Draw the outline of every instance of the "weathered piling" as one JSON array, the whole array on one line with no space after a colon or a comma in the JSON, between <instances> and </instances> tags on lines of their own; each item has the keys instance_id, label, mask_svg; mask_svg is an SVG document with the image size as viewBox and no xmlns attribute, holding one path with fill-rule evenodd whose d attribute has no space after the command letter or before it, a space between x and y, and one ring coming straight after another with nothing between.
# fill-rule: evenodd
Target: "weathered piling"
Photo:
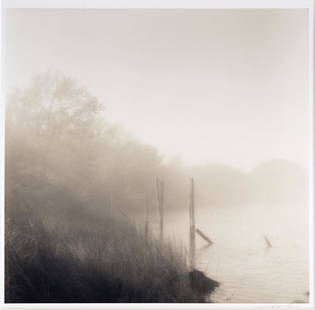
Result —
<instances>
[{"instance_id":1,"label":"weathered piling","mask_svg":"<svg viewBox=\"0 0 315 310\"><path fill-rule=\"evenodd\" d=\"M165 182L161 181L160 186L160 203L161 201L160 210L161 215L160 218L160 232L161 234L160 239L163 240L164 236L164 183Z\"/></svg>"},{"instance_id":2,"label":"weathered piling","mask_svg":"<svg viewBox=\"0 0 315 310\"><path fill-rule=\"evenodd\" d=\"M109 213L109 217L113 217L113 199L111 195L109 198L109 208L108 209Z\"/></svg>"},{"instance_id":3,"label":"weathered piling","mask_svg":"<svg viewBox=\"0 0 315 310\"><path fill-rule=\"evenodd\" d=\"M269 240L265 234L264 237L264 238L267 248L271 248L272 246L271 242Z\"/></svg>"},{"instance_id":4,"label":"weathered piling","mask_svg":"<svg viewBox=\"0 0 315 310\"><path fill-rule=\"evenodd\" d=\"M164 182L159 180L160 179L156 178L156 189L158 206L159 216L160 235L160 241L164 240L163 239L164 233Z\"/></svg>"},{"instance_id":5,"label":"weathered piling","mask_svg":"<svg viewBox=\"0 0 315 310\"><path fill-rule=\"evenodd\" d=\"M149 237L149 227L148 212L148 200L146 196L145 201L145 237L147 241Z\"/></svg>"},{"instance_id":6,"label":"weathered piling","mask_svg":"<svg viewBox=\"0 0 315 310\"><path fill-rule=\"evenodd\" d=\"M190 183L190 190L189 209L190 226L189 243L189 249L190 267L192 269L194 269L195 265L195 201L194 184L194 180L195 179L191 178Z\"/></svg>"}]
</instances>

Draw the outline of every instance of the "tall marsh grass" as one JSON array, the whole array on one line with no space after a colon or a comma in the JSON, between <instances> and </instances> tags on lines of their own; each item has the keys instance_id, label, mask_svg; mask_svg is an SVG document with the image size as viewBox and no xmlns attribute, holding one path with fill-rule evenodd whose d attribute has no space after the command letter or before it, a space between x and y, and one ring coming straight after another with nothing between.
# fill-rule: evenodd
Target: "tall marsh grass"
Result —
<instances>
[{"instance_id":1,"label":"tall marsh grass","mask_svg":"<svg viewBox=\"0 0 315 310\"><path fill-rule=\"evenodd\" d=\"M203 297L191 288L189 284L187 263L184 251L153 239L146 240L143 233L127 222L119 221L108 217L100 218L100 216L93 218L86 217L73 215L46 216L29 216L22 221L17 222L13 219L8 219L6 225L6 291L5 298L7 303L128 303L137 302L141 303L172 302L204 302Z\"/></svg>"}]
</instances>

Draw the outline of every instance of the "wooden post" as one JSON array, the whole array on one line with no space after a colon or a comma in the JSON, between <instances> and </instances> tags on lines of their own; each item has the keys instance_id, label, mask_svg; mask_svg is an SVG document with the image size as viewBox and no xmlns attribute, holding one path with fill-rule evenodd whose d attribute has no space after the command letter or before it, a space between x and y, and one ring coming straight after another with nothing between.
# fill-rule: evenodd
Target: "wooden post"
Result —
<instances>
[{"instance_id":1,"label":"wooden post","mask_svg":"<svg viewBox=\"0 0 315 310\"><path fill-rule=\"evenodd\" d=\"M149 228L148 213L148 200L149 199L145 198L145 236L146 240L148 240L149 234Z\"/></svg>"},{"instance_id":2,"label":"wooden post","mask_svg":"<svg viewBox=\"0 0 315 310\"><path fill-rule=\"evenodd\" d=\"M189 248L190 268L193 269L195 268L195 208L194 185L194 180L195 179L191 178L190 187L190 202L189 207L190 213L190 231Z\"/></svg>"},{"instance_id":3,"label":"wooden post","mask_svg":"<svg viewBox=\"0 0 315 310\"><path fill-rule=\"evenodd\" d=\"M113 206L113 201L112 196L110 196L109 201L109 216L112 217L113 216L113 212L111 211L113 211L113 207L112 204Z\"/></svg>"},{"instance_id":4,"label":"wooden post","mask_svg":"<svg viewBox=\"0 0 315 310\"><path fill-rule=\"evenodd\" d=\"M164 181L160 182L160 214L160 240L163 241L164 233L164 182L162 182Z\"/></svg>"},{"instance_id":5,"label":"wooden post","mask_svg":"<svg viewBox=\"0 0 315 310\"><path fill-rule=\"evenodd\" d=\"M272 245L270 241L269 240L265 234L264 237L266 244L268 248L272 247Z\"/></svg>"},{"instance_id":6,"label":"wooden post","mask_svg":"<svg viewBox=\"0 0 315 310\"><path fill-rule=\"evenodd\" d=\"M163 207L164 201L164 184L163 180L162 183L157 177L156 179L156 186L157 198L159 215L160 227L160 241L164 240L163 239L164 229L164 212Z\"/></svg>"}]
</instances>

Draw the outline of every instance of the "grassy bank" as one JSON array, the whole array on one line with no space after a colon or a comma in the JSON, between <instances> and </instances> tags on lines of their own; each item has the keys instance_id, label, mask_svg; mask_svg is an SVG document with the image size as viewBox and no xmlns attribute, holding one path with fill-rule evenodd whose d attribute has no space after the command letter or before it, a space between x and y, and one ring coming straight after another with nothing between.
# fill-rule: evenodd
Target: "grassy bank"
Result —
<instances>
[{"instance_id":1,"label":"grassy bank","mask_svg":"<svg viewBox=\"0 0 315 310\"><path fill-rule=\"evenodd\" d=\"M90 217L79 215L40 216L36 215L20 218L19 222L13 219L8 219L6 229L6 302L37 303L73 303L134 302L204 302L203 296L191 288L188 276L188 269L184 252L179 247L175 249L166 243L162 245L156 240L146 241L142 233L133 226L125 222L115 220L108 217Z\"/></svg>"},{"instance_id":2,"label":"grassy bank","mask_svg":"<svg viewBox=\"0 0 315 310\"><path fill-rule=\"evenodd\" d=\"M148 243L141 232L128 223L110 218L104 209L110 209L110 204L115 212L118 206L132 214L144 206L136 199L146 197L151 202L156 200L155 177L165 178L166 192L165 200L170 207L181 206L186 202L186 187L183 176L189 172L172 163L166 163L156 148L140 142L123 129L107 120L105 105L74 81L58 73L47 73L35 77L28 89L12 92L6 105L5 158L6 260L6 302L203 302L200 290L193 290L190 285L194 283L199 284L199 275L189 275L185 255L181 249L152 240ZM114 203L109 203L113 197Z\"/></svg>"}]
</instances>

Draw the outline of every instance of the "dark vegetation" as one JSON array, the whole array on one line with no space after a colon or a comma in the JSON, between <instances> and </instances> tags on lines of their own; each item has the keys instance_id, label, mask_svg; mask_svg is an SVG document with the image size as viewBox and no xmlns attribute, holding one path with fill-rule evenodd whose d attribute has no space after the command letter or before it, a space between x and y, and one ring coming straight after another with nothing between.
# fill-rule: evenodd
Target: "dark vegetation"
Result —
<instances>
[{"instance_id":1,"label":"dark vegetation","mask_svg":"<svg viewBox=\"0 0 315 310\"><path fill-rule=\"evenodd\" d=\"M201 167L184 168L177 161L165 162L154 147L144 145L130 137L121 129L107 121L105 107L94 97L61 74L44 74L36 77L30 87L24 91L15 91L11 94L6 107L6 140L5 149L6 171L5 175L6 241L6 302L204 302L204 293L191 287L195 278L188 274L185 252L182 248L159 243L153 239L149 242L143 238L142 231L121 218L114 218L109 215L108 202L111 196L116 204L112 207L123 209L127 214L143 208L143 198L148 197L151 207L155 198L154 177L161 177L167 185L167 197L165 201L165 208L187 207L187 177L193 174L198 184L198 203L218 205L248 203L258 198L263 202L283 199L274 188L279 182L279 178L285 178L287 186L294 188L290 193L297 199L304 196L304 175L300 168L284 161L273 162L257 168L252 174L246 175L237 169L222 165L208 165ZM263 184L266 190L265 194L254 190ZM277 183L273 181L275 174Z\"/></svg>"},{"instance_id":2,"label":"dark vegetation","mask_svg":"<svg viewBox=\"0 0 315 310\"><path fill-rule=\"evenodd\" d=\"M81 214L81 216L74 215L70 218L51 216L31 218L28 224L23 227L8 223L10 228L7 232L7 239L6 252L7 256L6 271L6 302L74 303L133 302L204 302L204 294L191 288L184 252L167 244L161 245L155 240L145 241L143 234L127 223L117 222L106 216L101 220Z\"/></svg>"},{"instance_id":3,"label":"dark vegetation","mask_svg":"<svg viewBox=\"0 0 315 310\"><path fill-rule=\"evenodd\" d=\"M180 246L170 246L166 241L162 244L151 237L146 241L141 230L122 218L113 217L108 210L108 197L113 196L124 207L133 208L132 203L145 195L152 195L149 181L165 169L157 152L151 147L142 145L128 137L103 119L103 106L92 96L61 75L48 74L36 77L31 87L24 92L16 91L10 99L6 113L6 250L5 297L7 302L183 302L204 302L204 295L191 287L185 252Z\"/></svg>"}]
</instances>

